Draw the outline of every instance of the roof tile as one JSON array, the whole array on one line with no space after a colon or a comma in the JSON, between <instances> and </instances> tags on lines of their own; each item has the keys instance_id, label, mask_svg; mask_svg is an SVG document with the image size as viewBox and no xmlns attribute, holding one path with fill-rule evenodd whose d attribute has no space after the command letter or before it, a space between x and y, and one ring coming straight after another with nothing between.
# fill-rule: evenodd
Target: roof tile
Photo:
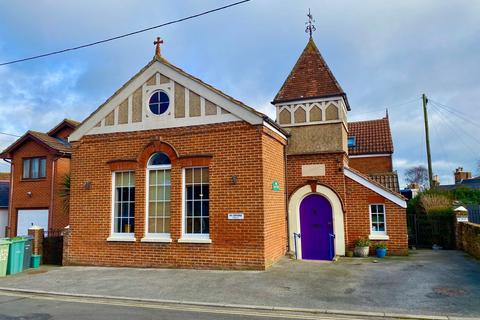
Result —
<instances>
[{"instance_id":1,"label":"roof tile","mask_svg":"<svg viewBox=\"0 0 480 320\"><path fill-rule=\"evenodd\" d=\"M349 155L379 154L390 154L394 151L390 127L388 118L383 118L381 119L364 121L354 122L348 122L349 136L354 136L356 141L355 147L349 147Z\"/></svg>"},{"instance_id":2,"label":"roof tile","mask_svg":"<svg viewBox=\"0 0 480 320\"><path fill-rule=\"evenodd\" d=\"M279 91L275 97L273 103L289 101L301 99L327 97L331 96L340 95L346 97L344 92L326 63L319 51L312 38L310 39L295 65Z\"/></svg>"}]
</instances>

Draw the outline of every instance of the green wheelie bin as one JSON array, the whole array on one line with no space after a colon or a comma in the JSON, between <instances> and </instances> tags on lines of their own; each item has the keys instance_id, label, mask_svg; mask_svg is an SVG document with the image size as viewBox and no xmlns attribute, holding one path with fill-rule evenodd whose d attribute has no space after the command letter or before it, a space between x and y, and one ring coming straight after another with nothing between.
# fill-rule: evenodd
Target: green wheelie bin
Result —
<instances>
[{"instance_id":1,"label":"green wheelie bin","mask_svg":"<svg viewBox=\"0 0 480 320\"><path fill-rule=\"evenodd\" d=\"M15 274L23 271L23 264L25 247L25 238L21 237L17 237L13 238L10 238L10 249L8 258L7 269L7 274Z\"/></svg>"},{"instance_id":2,"label":"green wheelie bin","mask_svg":"<svg viewBox=\"0 0 480 320\"><path fill-rule=\"evenodd\" d=\"M9 249L10 245L10 241L6 239L0 239L0 277L2 277L6 276Z\"/></svg>"}]
</instances>

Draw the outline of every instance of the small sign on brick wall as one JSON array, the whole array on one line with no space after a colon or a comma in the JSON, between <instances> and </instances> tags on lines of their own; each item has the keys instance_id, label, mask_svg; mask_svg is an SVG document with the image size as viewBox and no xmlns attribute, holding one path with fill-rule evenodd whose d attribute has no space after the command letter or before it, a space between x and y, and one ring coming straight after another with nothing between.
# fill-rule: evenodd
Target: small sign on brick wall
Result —
<instances>
[{"instance_id":1,"label":"small sign on brick wall","mask_svg":"<svg viewBox=\"0 0 480 320\"><path fill-rule=\"evenodd\" d=\"M310 165L302 165L302 175L303 177L314 176L325 176L325 165L323 164L314 164Z\"/></svg>"},{"instance_id":2,"label":"small sign on brick wall","mask_svg":"<svg viewBox=\"0 0 480 320\"><path fill-rule=\"evenodd\" d=\"M279 191L280 189L280 185L278 181L273 181L272 184L272 190L275 191Z\"/></svg>"},{"instance_id":3,"label":"small sign on brick wall","mask_svg":"<svg viewBox=\"0 0 480 320\"><path fill-rule=\"evenodd\" d=\"M244 213L228 213L228 220L243 220L244 218Z\"/></svg>"}]
</instances>

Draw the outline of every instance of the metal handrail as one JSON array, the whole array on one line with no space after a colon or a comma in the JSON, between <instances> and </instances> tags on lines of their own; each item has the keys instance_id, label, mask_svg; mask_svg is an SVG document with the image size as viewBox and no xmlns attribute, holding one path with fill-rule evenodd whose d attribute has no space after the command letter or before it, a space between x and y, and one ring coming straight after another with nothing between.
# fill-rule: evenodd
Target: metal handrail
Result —
<instances>
[{"instance_id":1,"label":"metal handrail","mask_svg":"<svg viewBox=\"0 0 480 320\"><path fill-rule=\"evenodd\" d=\"M302 236L298 233L293 232L295 233L293 233L294 237L294 245L295 259L298 259L297 246L297 238L299 238Z\"/></svg>"}]
</instances>

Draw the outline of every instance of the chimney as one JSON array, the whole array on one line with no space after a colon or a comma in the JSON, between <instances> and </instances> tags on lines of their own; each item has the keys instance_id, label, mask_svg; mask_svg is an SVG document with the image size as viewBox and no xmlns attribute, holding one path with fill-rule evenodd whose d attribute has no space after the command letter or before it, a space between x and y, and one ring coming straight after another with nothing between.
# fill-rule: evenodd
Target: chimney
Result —
<instances>
[{"instance_id":1,"label":"chimney","mask_svg":"<svg viewBox=\"0 0 480 320\"><path fill-rule=\"evenodd\" d=\"M440 184L440 177L438 175L434 175L433 178L433 182L434 186L439 186Z\"/></svg>"},{"instance_id":2,"label":"chimney","mask_svg":"<svg viewBox=\"0 0 480 320\"><path fill-rule=\"evenodd\" d=\"M461 183L462 180L470 179L472 177L472 173L471 172L463 171L463 167L459 167L455 169L455 170L454 176L455 184L457 184Z\"/></svg>"}]
</instances>

